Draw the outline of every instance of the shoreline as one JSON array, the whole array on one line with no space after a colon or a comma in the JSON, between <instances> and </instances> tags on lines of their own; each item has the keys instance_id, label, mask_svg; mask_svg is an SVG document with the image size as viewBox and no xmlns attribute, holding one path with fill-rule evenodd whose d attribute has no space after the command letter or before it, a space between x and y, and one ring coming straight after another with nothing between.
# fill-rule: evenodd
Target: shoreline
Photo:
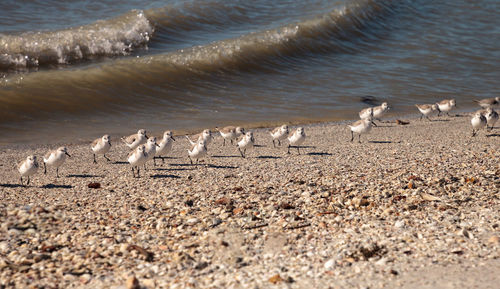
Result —
<instances>
[{"instance_id":1,"label":"shoreline","mask_svg":"<svg viewBox=\"0 0 500 289\"><path fill-rule=\"evenodd\" d=\"M13 165L32 153L42 157L48 146L37 146L25 154L21 145L1 150L0 177L0 285L17 288L30 286L94 288L125 288L126 281L134 275L143 288L180 288L261 287L294 288L327 287L412 288L453 286L495 288L500 280L497 271L478 268L500 268L500 200L498 196L500 188L500 133L498 125L491 133L481 130L478 136L471 138L470 116L465 117L443 117L433 122L411 118L408 126L386 121L361 138L362 143L350 143L350 133L345 122L308 124L304 126L307 136L302 155L286 154L286 147L274 149L266 129L254 130L257 147L243 160L235 147L223 146L219 135L208 148L209 157L199 166L190 166L187 157L187 140L180 136L164 165L141 170L141 179L134 179L125 158L128 149L115 141L109 156L113 162L107 164L100 155L96 166L92 164L92 154L88 144L67 145L72 157L58 170L62 178L56 179L52 168L45 177L41 169L32 179L32 187L17 186L19 176ZM87 186L96 181L102 188L92 189Z\"/></svg>"},{"instance_id":2,"label":"shoreline","mask_svg":"<svg viewBox=\"0 0 500 289\"><path fill-rule=\"evenodd\" d=\"M11 140L2 144L3 149L35 149L38 147L44 147L48 149L63 146L81 145L90 144L94 139L106 134L111 134L112 142L119 145L123 145L119 139L123 136L132 134L140 128L145 128L149 136L150 132L147 127L137 127L129 130L121 135L116 130L110 131L105 129L99 130L99 134L93 135L87 139L78 136L76 140L70 141L41 142L40 138L31 142L22 141L18 142ZM241 126L247 129L256 130L265 130L272 129L283 124L287 124L290 126L320 126L324 124L333 125L346 125L359 120L358 116L358 112L353 112L353 118L329 118L325 117L317 119L302 119L298 118L286 121L273 121L251 122L228 122L224 125L218 127L224 127L230 125L237 126ZM177 129L165 126L163 131L155 131L150 135L157 135L157 139L161 137L164 130L171 130L175 136L194 135L207 128L199 126L195 127ZM401 111L394 113L389 109L388 116L384 117L384 121L395 121L396 119L407 120L413 120L418 119L420 115L415 109L413 112ZM452 115L457 116L467 116L480 108L471 106L463 109L455 109ZM212 132L218 134L214 129L215 127L210 127Z\"/></svg>"}]
</instances>

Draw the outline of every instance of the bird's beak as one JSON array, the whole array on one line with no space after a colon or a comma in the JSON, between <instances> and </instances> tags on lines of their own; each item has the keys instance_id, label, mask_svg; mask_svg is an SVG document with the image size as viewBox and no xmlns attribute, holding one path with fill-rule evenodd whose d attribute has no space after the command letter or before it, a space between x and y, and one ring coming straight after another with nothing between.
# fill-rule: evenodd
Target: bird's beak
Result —
<instances>
[{"instance_id":1,"label":"bird's beak","mask_svg":"<svg viewBox=\"0 0 500 289\"><path fill-rule=\"evenodd\" d=\"M146 134L145 137L146 139L150 139L149 138Z\"/></svg>"},{"instance_id":2,"label":"bird's beak","mask_svg":"<svg viewBox=\"0 0 500 289\"><path fill-rule=\"evenodd\" d=\"M159 147L160 147L159 144L155 143L156 146Z\"/></svg>"},{"instance_id":3,"label":"bird's beak","mask_svg":"<svg viewBox=\"0 0 500 289\"><path fill-rule=\"evenodd\" d=\"M69 153L65 152L65 153L68 157L72 157L71 156Z\"/></svg>"},{"instance_id":4,"label":"bird's beak","mask_svg":"<svg viewBox=\"0 0 500 289\"><path fill-rule=\"evenodd\" d=\"M111 146L111 142L109 140L108 142L109 146Z\"/></svg>"},{"instance_id":5,"label":"bird's beak","mask_svg":"<svg viewBox=\"0 0 500 289\"><path fill-rule=\"evenodd\" d=\"M174 137L172 135L171 138L173 141L176 141Z\"/></svg>"}]
</instances>

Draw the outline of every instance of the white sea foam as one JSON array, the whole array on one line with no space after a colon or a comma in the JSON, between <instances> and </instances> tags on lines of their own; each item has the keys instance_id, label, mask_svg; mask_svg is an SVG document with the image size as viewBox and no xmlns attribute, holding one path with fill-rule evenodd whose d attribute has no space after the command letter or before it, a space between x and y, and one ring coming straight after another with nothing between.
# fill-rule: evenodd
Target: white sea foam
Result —
<instances>
[{"instance_id":1,"label":"white sea foam","mask_svg":"<svg viewBox=\"0 0 500 289\"><path fill-rule=\"evenodd\" d=\"M28 32L16 35L6 35L0 34L0 67L9 68L35 67L44 64L64 64L85 59L89 59L101 56L113 56L130 54L136 47L146 47L153 32L153 27L142 11L134 10L119 17L82 26L58 31Z\"/></svg>"}]
</instances>

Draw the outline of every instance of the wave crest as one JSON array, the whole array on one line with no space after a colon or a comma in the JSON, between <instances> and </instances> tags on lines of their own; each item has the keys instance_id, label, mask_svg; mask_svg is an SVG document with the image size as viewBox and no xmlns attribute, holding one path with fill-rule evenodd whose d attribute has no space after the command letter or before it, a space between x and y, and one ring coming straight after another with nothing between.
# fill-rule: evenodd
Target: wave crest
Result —
<instances>
[{"instance_id":1,"label":"wave crest","mask_svg":"<svg viewBox=\"0 0 500 289\"><path fill-rule=\"evenodd\" d=\"M34 67L53 64L65 64L103 56L109 56L128 55L135 49L139 47L146 47L153 32L153 27L142 11L135 10L118 17L108 20L103 20L87 25L63 30L42 32L27 32L17 35L0 35L0 69L14 69Z\"/></svg>"}]
</instances>

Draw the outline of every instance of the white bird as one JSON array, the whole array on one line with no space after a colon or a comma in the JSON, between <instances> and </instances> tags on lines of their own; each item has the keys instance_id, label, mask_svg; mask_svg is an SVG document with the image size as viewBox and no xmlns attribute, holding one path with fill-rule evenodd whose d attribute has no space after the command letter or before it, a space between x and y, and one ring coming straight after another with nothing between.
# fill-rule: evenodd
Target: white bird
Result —
<instances>
[{"instance_id":1,"label":"white bird","mask_svg":"<svg viewBox=\"0 0 500 289\"><path fill-rule=\"evenodd\" d=\"M192 146L191 149L188 150L188 156L190 160L191 164L193 164L193 159L196 159L197 164L199 160L199 159L205 157L207 154L206 140L202 139L199 140L201 141L199 141Z\"/></svg>"},{"instance_id":2,"label":"white bird","mask_svg":"<svg viewBox=\"0 0 500 289\"><path fill-rule=\"evenodd\" d=\"M43 160L44 160L44 174L48 173L47 172L47 166L52 166L56 167L56 177L59 177L58 172L58 168L65 162L66 158L66 156L71 157L67 151L67 147L60 147L56 150L50 151L46 153Z\"/></svg>"},{"instance_id":3,"label":"white bird","mask_svg":"<svg viewBox=\"0 0 500 289\"><path fill-rule=\"evenodd\" d=\"M476 135L479 130L487 125L487 121L485 116L480 112L482 111L477 111L473 116L471 120L471 124L473 129L472 136L473 137Z\"/></svg>"},{"instance_id":4,"label":"white bird","mask_svg":"<svg viewBox=\"0 0 500 289\"><path fill-rule=\"evenodd\" d=\"M240 136L245 134L245 132L244 128L240 127L228 126L221 129L220 129L216 127L216 130L219 131L220 135L223 137L224 143L223 141L223 146L225 146L225 142L226 140L230 140L230 143L233 144L233 140L239 137Z\"/></svg>"},{"instance_id":5,"label":"white bird","mask_svg":"<svg viewBox=\"0 0 500 289\"><path fill-rule=\"evenodd\" d=\"M367 107L369 108L365 108L360 111L359 114L360 119L364 119L373 118L373 107Z\"/></svg>"},{"instance_id":6,"label":"white bird","mask_svg":"<svg viewBox=\"0 0 500 289\"><path fill-rule=\"evenodd\" d=\"M290 147L292 147L292 146L297 148L298 154L300 154L299 146L305 141L306 135L303 127L298 127L291 136L288 137L289 144L287 153L290 154Z\"/></svg>"},{"instance_id":7,"label":"white bird","mask_svg":"<svg viewBox=\"0 0 500 289\"><path fill-rule=\"evenodd\" d=\"M473 100L480 106L484 108L491 108L495 107L500 106L500 97L497 97L493 98L487 98L479 100Z\"/></svg>"},{"instance_id":8,"label":"white bird","mask_svg":"<svg viewBox=\"0 0 500 289\"><path fill-rule=\"evenodd\" d=\"M210 143L212 139L212 134L210 130L209 129L205 129L200 133L193 136L193 141L192 138L191 140L187 134L186 137L192 146L198 143L199 141L204 140L205 142L205 146L209 144L211 144Z\"/></svg>"},{"instance_id":9,"label":"white bird","mask_svg":"<svg viewBox=\"0 0 500 289\"><path fill-rule=\"evenodd\" d=\"M273 143L273 147L276 147L275 143L276 139L278 141L278 145L281 146L281 141L284 140L288 137L289 133L289 129L287 125L285 124L281 126L274 129L270 132L272 139Z\"/></svg>"},{"instance_id":10,"label":"white bird","mask_svg":"<svg viewBox=\"0 0 500 289\"><path fill-rule=\"evenodd\" d=\"M358 142L361 143L360 138L361 134L364 134L370 132L372 124L372 120L370 119L363 119L357 121L350 125L347 125L350 127L351 133L351 143L354 139L354 133L355 133L359 134L358 138Z\"/></svg>"},{"instance_id":11,"label":"white bird","mask_svg":"<svg viewBox=\"0 0 500 289\"><path fill-rule=\"evenodd\" d=\"M242 157L245 158L246 152L247 149L251 149L254 147L255 141L253 134L253 132L249 131L250 132L246 132L246 133L238 143L237 142L238 149Z\"/></svg>"},{"instance_id":12,"label":"white bird","mask_svg":"<svg viewBox=\"0 0 500 289\"><path fill-rule=\"evenodd\" d=\"M26 184L27 186L30 182L30 176L35 174L38 170L39 167L36 156L32 155L29 155L26 159L21 162L18 167L18 170L21 176L20 178L21 184L22 186L23 184L23 177L27 177L28 179Z\"/></svg>"},{"instance_id":13,"label":"white bird","mask_svg":"<svg viewBox=\"0 0 500 289\"><path fill-rule=\"evenodd\" d=\"M94 140L91 145L91 149L93 152L94 159L93 163L95 164L97 163L96 158L96 154L102 154L107 161L111 161L110 160L105 154L109 151L111 147L110 137L109 135L105 135L100 138Z\"/></svg>"},{"instance_id":14,"label":"white bird","mask_svg":"<svg viewBox=\"0 0 500 289\"><path fill-rule=\"evenodd\" d=\"M149 137L145 145L145 150L147 155L147 159L146 162L150 160L153 159L154 163L154 166L156 166L156 163L154 157L156 155L157 149L159 146L156 142L156 137ZM146 169L146 163L144 165L144 169Z\"/></svg>"},{"instance_id":15,"label":"white bird","mask_svg":"<svg viewBox=\"0 0 500 289\"><path fill-rule=\"evenodd\" d=\"M145 145L139 145L136 149L130 152L127 158L128 161L132 167L133 176L134 178L136 177L134 169L135 167L137 170L137 178L141 177L140 176L140 166L145 164L148 159L148 155L146 151Z\"/></svg>"},{"instance_id":16,"label":"white bird","mask_svg":"<svg viewBox=\"0 0 500 289\"><path fill-rule=\"evenodd\" d=\"M453 107L456 107L456 103L455 99L446 99L436 103L436 104L438 108L438 116L440 116L440 112L445 112L449 117L449 110L450 112Z\"/></svg>"},{"instance_id":17,"label":"white bird","mask_svg":"<svg viewBox=\"0 0 500 289\"><path fill-rule=\"evenodd\" d=\"M380 119L389 109L387 102L385 102L380 105L380 106L373 107L373 119L376 119L380 121Z\"/></svg>"},{"instance_id":18,"label":"white bird","mask_svg":"<svg viewBox=\"0 0 500 289\"><path fill-rule=\"evenodd\" d=\"M146 143L146 142L148 138L146 134L146 130L142 129L141 129L135 134L133 134L127 137L122 137L121 140L132 150L136 149L139 145Z\"/></svg>"},{"instance_id":19,"label":"white bird","mask_svg":"<svg viewBox=\"0 0 500 289\"><path fill-rule=\"evenodd\" d=\"M164 155L168 154L171 150L173 145L173 141L175 141L175 139L173 136L171 131L165 131L163 135L163 137L159 144L158 148L156 150L156 154L157 158L161 158L162 159L162 163L164 163L164 157L161 156Z\"/></svg>"},{"instance_id":20,"label":"white bird","mask_svg":"<svg viewBox=\"0 0 500 289\"><path fill-rule=\"evenodd\" d=\"M499 119L499 114L494 110L490 107L488 107L485 111L483 115L484 115L487 121L487 130L489 125L489 129L492 130L495 124Z\"/></svg>"},{"instance_id":21,"label":"white bird","mask_svg":"<svg viewBox=\"0 0 500 289\"><path fill-rule=\"evenodd\" d=\"M415 105L418 109L422 115L421 115L420 119L423 119L421 118L425 117L429 120L430 120L429 115L431 115L434 111L438 110L437 105L435 104L415 104Z\"/></svg>"}]
</instances>

